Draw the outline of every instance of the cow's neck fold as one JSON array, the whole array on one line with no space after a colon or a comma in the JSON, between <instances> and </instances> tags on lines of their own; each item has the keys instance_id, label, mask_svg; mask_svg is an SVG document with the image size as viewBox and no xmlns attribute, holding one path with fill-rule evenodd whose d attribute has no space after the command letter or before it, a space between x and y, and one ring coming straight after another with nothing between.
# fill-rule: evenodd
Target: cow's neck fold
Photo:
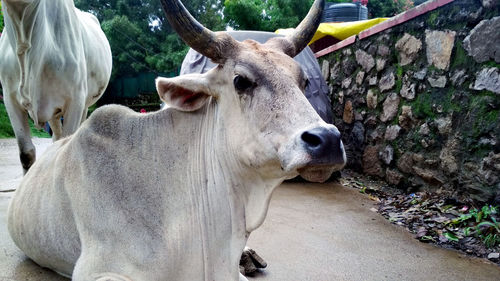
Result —
<instances>
[{"instance_id":1,"label":"cow's neck fold","mask_svg":"<svg viewBox=\"0 0 500 281\"><path fill-rule=\"evenodd\" d=\"M244 229L245 233L249 233L261 225L267 213L270 198L274 188L282 182L284 178L264 178L255 167L250 167L242 162L237 157L245 144L239 144L241 147L233 147L228 139L229 135L239 133L229 131L216 102L212 101L206 108L202 109L206 111L196 130L198 134L193 152L192 159L196 159L195 164L190 172L189 178L196 178L196 182L191 183L195 186L206 186L208 192L212 190L218 190L222 192L226 192L231 201L231 214L236 221L236 216L242 216L245 222Z\"/></svg>"},{"instance_id":2,"label":"cow's neck fold","mask_svg":"<svg viewBox=\"0 0 500 281\"><path fill-rule=\"evenodd\" d=\"M47 65L47 60L50 61L48 65L60 67L67 63L68 59L74 61L78 59L78 54L82 52L73 44L79 41L74 38L81 36L77 27L77 16L75 11L73 2L65 0L53 0L47 1L35 0L27 3L4 1L5 9L6 32L16 40L11 40L14 45L12 46L17 56L20 69L21 78L19 87L20 93L24 100L24 106L30 110L33 106L30 102L37 102L31 100L28 82L39 79L39 77L27 77L33 73L40 74L42 65ZM32 45L40 46L33 50ZM36 119L36 113L32 115Z\"/></svg>"},{"instance_id":3,"label":"cow's neck fold","mask_svg":"<svg viewBox=\"0 0 500 281\"><path fill-rule=\"evenodd\" d=\"M231 254L237 263L244 247L249 233L262 224L265 217L273 189L280 183L283 179L265 179L261 177L256 169L247 166L238 159L238 153L241 147L233 147L228 137L229 134L238 132L228 132L222 112L217 103L212 100L208 105L201 109L199 113L189 113L196 116L187 122L196 120L192 139L185 142L189 144L186 162L189 164L184 176L193 194L192 202L198 212L198 216L206 219L200 219L203 236L208 241L215 241L219 238L217 231L225 229L231 232ZM180 124L175 124L176 130ZM226 224L226 229L222 225Z\"/></svg>"},{"instance_id":4,"label":"cow's neck fold","mask_svg":"<svg viewBox=\"0 0 500 281\"><path fill-rule=\"evenodd\" d=\"M27 74L26 65L26 52L31 49L32 41L31 39L40 2L40 0L36 0L29 3L4 1L5 8L6 14L5 12L6 31L15 38L15 45L12 46L18 58L18 64L19 62L21 76L20 91L22 97L27 100L29 99L24 89L26 82L26 72Z\"/></svg>"}]
</instances>

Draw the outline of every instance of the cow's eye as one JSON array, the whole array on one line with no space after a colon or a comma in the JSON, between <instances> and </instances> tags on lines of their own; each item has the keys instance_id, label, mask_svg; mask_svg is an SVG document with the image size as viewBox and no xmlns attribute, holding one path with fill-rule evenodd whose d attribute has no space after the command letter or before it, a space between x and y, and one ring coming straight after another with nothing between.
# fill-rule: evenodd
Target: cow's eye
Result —
<instances>
[{"instance_id":1,"label":"cow's eye","mask_svg":"<svg viewBox=\"0 0 500 281\"><path fill-rule=\"evenodd\" d=\"M254 83L247 78L243 76L239 75L236 75L233 81L235 87L238 91L242 92L251 88L254 86Z\"/></svg>"},{"instance_id":2,"label":"cow's eye","mask_svg":"<svg viewBox=\"0 0 500 281\"><path fill-rule=\"evenodd\" d=\"M310 80L308 79L306 79L304 85L305 85L304 88L305 90L310 84Z\"/></svg>"}]
</instances>

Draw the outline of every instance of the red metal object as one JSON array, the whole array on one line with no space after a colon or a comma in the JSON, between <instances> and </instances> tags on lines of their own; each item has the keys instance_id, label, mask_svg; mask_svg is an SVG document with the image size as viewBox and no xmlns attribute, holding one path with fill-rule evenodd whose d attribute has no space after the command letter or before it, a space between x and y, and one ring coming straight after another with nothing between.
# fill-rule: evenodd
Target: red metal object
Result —
<instances>
[{"instance_id":1,"label":"red metal object","mask_svg":"<svg viewBox=\"0 0 500 281\"><path fill-rule=\"evenodd\" d=\"M363 39L375 34L392 27L403 23L428 12L454 1L455 0L433 0L435 1L430 1L418 6L398 15L371 28L361 32L358 34L359 39Z\"/></svg>"},{"instance_id":2,"label":"red metal object","mask_svg":"<svg viewBox=\"0 0 500 281\"><path fill-rule=\"evenodd\" d=\"M424 3L405 12L395 16L392 18L359 33L357 36L360 40L368 37L395 26L403 23L428 12L455 1L456 0L432 0ZM342 48L351 44L355 42L356 35L354 35L338 43L320 51L315 53L315 55L317 58ZM364 1L368 2L368 0L354 0L357 1Z\"/></svg>"},{"instance_id":3,"label":"red metal object","mask_svg":"<svg viewBox=\"0 0 500 281\"><path fill-rule=\"evenodd\" d=\"M315 57L318 58L329 53L333 52L337 50L345 47L354 43L355 43L356 39L356 35L352 35L354 36L349 37L346 39L320 51L315 53Z\"/></svg>"},{"instance_id":4,"label":"red metal object","mask_svg":"<svg viewBox=\"0 0 500 281\"><path fill-rule=\"evenodd\" d=\"M358 2L362 2L360 3L364 6L367 6L368 2L368 0L353 0L354 3Z\"/></svg>"}]
</instances>

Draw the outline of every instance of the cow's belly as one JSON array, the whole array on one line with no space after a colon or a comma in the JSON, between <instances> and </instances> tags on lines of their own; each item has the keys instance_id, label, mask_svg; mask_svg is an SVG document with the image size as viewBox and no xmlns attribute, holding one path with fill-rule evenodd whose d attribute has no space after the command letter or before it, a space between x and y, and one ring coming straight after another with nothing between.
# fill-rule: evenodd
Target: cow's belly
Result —
<instances>
[{"instance_id":1,"label":"cow's belly","mask_svg":"<svg viewBox=\"0 0 500 281\"><path fill-rule=\"evenodd\" d=\"M110 78L112 65L112 57L109 44L95 17L87 13L78 11L77 14L82 25L82 42L85 53L85 58L87 69L87 95L85 103L85 106L88 107L96 102L102 95L108 84Z\"/></svg>"},{"instance_id":2,"label":"cow's belly","mask_svg":"<svg viewBox=\"0 0 500 281\"><path fill-rule=\"evenodd\" d=\"M55 161L43 161L43 158L51 157L52 153L46 153L33 165L23 179L9 207L8 216L8 226L11 237L19 248L29 257L39 265L52 269L64 275L71 275L74 265L80 253L80 242L65 191L59 189L50 182L53 180L51 176L34 178L34 175L50 175L51 166L36 165ZM54 149L62 143L58 142L48 149Z\"/></svg>"}]
</instances>

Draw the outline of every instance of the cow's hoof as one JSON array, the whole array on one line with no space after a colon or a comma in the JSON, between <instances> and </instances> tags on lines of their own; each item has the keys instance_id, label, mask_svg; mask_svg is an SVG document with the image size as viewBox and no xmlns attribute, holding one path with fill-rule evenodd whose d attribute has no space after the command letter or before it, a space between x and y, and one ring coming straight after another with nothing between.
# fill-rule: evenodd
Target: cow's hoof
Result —
<instances>
[{"instance_id":1,"label":"cow's hoof","mask_svg":"<svg viewBox=\"0 0 500 281\"><path fill-rule=\"evenodd\" d=\"M23 152L20 153L20 158L23 169L23 174L26 174L29 169L33 164L35 161L36 157L36 153L35 149L30 149L30 150Z\"/></svg>"},{"instance_id":2,"label":"cow's hoof","mask_svg":"<svg viewBox=\"0 0 500 281\"><path fill-rule=\"evenodd\" d=\"M245 275L250 275L256 272L259 268L263 268L267 267L267 263L253 250L249 248L245 248L245 249L242 254L240 261L240 272Z\"/></svg>"}]
</instances>

